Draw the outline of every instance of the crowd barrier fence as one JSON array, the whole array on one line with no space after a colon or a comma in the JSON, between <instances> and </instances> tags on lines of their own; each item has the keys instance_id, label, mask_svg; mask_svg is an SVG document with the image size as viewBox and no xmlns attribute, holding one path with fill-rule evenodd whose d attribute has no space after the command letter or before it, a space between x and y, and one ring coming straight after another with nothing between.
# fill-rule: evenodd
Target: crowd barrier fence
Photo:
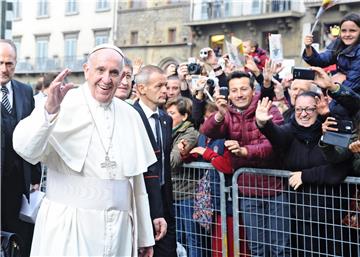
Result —
<instances>
[{"instance_id":1,"label":"crowd barrier fence","mask_svg":"<svg viewBox=\"0 0 360 257\"><path fill-rule=\"evenodd\" d=\"M288 182L291 172L284 170L245 168L238 169L231 177L215 170L210 163L195 162L183 165L181 175L173 177L174 194L174 203L176 215L178 241L184 248L188 257L277 256L334 256L351 257L360 256L360 195L359 191L360 177L348 177L339 185L302 185L296 191L290 187ZM210 180L212 205L206 204L202 205L205 215L209 209L213 214L209 229L204 229L204 221L191 219L193 214L181 212L181 207L197 215L199 204L199 188L202 184L203 177L210 172L214 175L207 178ZM181 184L192 183L196 186L191 191L182 191L176 185ZM190 202L178 200L186 194ZM190 223L196 228L191 229L188 224Z\"/></svg>"}]
</instances>

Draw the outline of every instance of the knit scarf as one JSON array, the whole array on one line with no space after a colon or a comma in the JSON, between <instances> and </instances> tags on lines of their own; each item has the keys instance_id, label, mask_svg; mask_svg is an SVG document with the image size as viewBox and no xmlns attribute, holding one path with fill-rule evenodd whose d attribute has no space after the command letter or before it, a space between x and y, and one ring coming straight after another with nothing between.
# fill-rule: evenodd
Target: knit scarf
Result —
<instances>
[{"instance_id":1,"label":"knit scarf","mask_svg":"<svg viewBox=\"0 0 360 257\"><path fill-rule=\"evenodd\" d=\"M321 126L321 122L317 119L314 124L313 124L309 127L304 127L298 124L295 118L296 117L291 117L291 122L293 129L294 136L299 140L304 142L307 144L312 145L317 144L322 134Z\"/></svg>"}]
</instances>

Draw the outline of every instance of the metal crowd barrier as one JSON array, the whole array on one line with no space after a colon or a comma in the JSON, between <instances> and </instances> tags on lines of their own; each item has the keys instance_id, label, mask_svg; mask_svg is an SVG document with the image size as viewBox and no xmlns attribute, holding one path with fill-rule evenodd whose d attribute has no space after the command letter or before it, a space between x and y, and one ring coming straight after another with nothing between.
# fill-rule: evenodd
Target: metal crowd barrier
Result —
<instances>
[{"instance_id":1,"label":"metal crowd barrier","mask_svg":"<svg viewBox=\"0 0 360 257\"><path fill-rule=\"evenodd\" d=\"M198 257L218 256L227 257L264 256L268 257L277 256L317 256L321 257L330 256L354 257L360 255L360 178L354 177L348 177L341 185L303 185L295 191L287 184L291 171L264 169L242 168L237 170L233 175L230 187L226 184L226 179L222 173L218 172L208 163L192 163L183 165L182 176L173 177L173 183L185 183L189 181L197 185L207 170L219 175L218 180L211 179L211 185L219 186L219 191L212 192L212 200L220 200L220 206L215 205L211 207L218 215L214 215L209 230L204 229L188 215L184 217L180 211L184 204L179 200L175 200L176 220L178 227L178 241L181 245L182 251L179 256ZM188 191L177 190L174 186L174 198L178 199L185 195L189 200L197 197L196 189ZM199 229L194 232L178 225L190 220L195 223ZM224 217L233 216L233 227L229 226ZM216 223L221 224L221 234L216 232L214 228ZM197 245L190 239L193 233L198 241ZM232 209L232 215L229 215L229 202ZM250 180L250 177L256 175L257 179ZM229 250L231 245L233 245L233 250Z\"/></svg>"},{"instance_id":2,"label":"metal crowd barrier","mask_svg":"<svg viewBox=\"0 0 360 257\"><path fill-rule=\"evenodd\" d=\"M265 169L243 168L237 170L231 177L215 170L210 163L194 162L182 166L179 175L172 178L174 188L173 193L177 228L178 256L185 257L237 257L258 256L253 252L260 249L261 256L271 257L276 256L287 256L296 257L300 256L323 257L332 256L351 257L360 256L360 177L347 177L341 185L327 185L311 186L303 185L296 191L289 187L288 181L291 171ZM197 205L197 207L206 206L197 211L204 214L212 213L209 221L199 220L195 221L193 216L194 210L194 199L204 196L197 191L198 185L206 173L209 177L211 192L211 205ZM251 184L248 175L263 176ZM194 185L191 190L184 190L190 182ZM46 190L46 169L42 189ZM227 220L232 217L232 225ZM274 204L279 208L271 209Z\"/></svg>"},{"instance_id":3,"label":"metal crowd barrier","mask_svg":"<svg viewBox=\"0 0 360 257\"><path fill-rule=\"evenodd\" d=\"M230 190L225 185L225 179L224 174L216 171L210 163L194 162L189 164L184 164L178 175L172 176L173 186L174 205L176 217L178 249L178 256L199 257L227 257L227 231L226 220L219 217L226 217L226 200L228 200ZM205 176L207 176L211 190L211 206L206 198L210 194L204 195L199 192L199 181ZM195 215L201 213L196 221L193 216L195 208ZM203 204L194 206L195 199ZM201 219L201 215L205 216L209 219Z\"/></svg>"},{"instance_id":4,"label":"metal crowd barrier","mask_svg":"<svg viewBox=\"0 0 360 257\"><path fill-rule=\"evenodd\" d=\"M234 225L234 248L235 256L333 256L352 257L360 255L360 239L359 235L360 201L358 190L360 183L360 178L348 177L341 185L302 185L295 191L288 185L289 171L264 169L242 168L236 171L232 181ZM239 230L245 228L246 242L252 255L241 255L239 248L244 239L239 238ZM249 175L258 177L255 182L250 183ZM244 186L237 186L240 182ZM260 190L265 188L271 188L268 190Z\"/></svg>"}]
</instances>

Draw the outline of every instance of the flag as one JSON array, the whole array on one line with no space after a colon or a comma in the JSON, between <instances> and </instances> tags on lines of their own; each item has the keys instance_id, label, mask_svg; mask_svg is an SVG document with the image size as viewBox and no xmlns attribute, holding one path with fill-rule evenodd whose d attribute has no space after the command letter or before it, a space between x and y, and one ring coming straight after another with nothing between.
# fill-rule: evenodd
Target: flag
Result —
<instances>
[{"instance_id":1,"label":"flag","mask_svg":"<svg viewBox=\"0 0 360 257\"><path fill-rule=\"evenodd\" d=\"M269 37L269 45L270 59L272 59L274 61L282 61L283 59L283 49L281 37L281 34L270 34Z\"/></svg>"},{"instance_id":2,"label":"flag","mask_svg":"<svg viewBox=\"0 0 360 257\"><path fill-rule=\"evenodd\" d=\"M311 34L312 34L317 24L318 23L321 16L325 11L336 4L337 4L342 0L323 0L322 3L322 4L319 9L315 18L315 21L313 26L311 30Z\"/></svg>"},{"instance_id":3,"label":"flag","mask_svg":"<svg viewBox=\"0 0 360 257\"><path fill-rule=\"evenodd\" d=\"M232 36L231 39L231 44L238 48L240 54L243 54L244 53L243 46L243 41L240 39L234 36Z\"/></svg>"},{"instance_id":4,"label":"flag","mask_svg":"<svg viewBox=\"0 0 360 257\"><path fill-rule=\"evenodd\" d=\"M229 41L225 41L226 47L227 47L227 51L229 55L229 59L231 63L238 67L243 67L244 65L244 59L243 61L241 57L244 57L240 55L238 50L237 47L230 42Z\"/></svg>"},{"instance_id":5,"label":"flag","mask_svg":"<svg viewBox=\"0 0 360 257\"><path fill-rule=\"evenodd\" d=\"M326 10L335 5L339 3L341 1L339 0L323 0L321 5L318 11L315 19L318 20L320 17L325 11Z\"/></svg>"}]
</instances>

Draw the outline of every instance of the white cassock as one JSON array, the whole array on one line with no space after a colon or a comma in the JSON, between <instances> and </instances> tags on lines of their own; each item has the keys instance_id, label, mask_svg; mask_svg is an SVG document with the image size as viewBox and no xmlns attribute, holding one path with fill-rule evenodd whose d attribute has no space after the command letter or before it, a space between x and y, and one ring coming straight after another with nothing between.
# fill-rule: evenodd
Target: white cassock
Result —
<instances>
[{"instance_id":1,"label":"white cassock","mask_svg":"<svg viewBox=\"0 0 360 257\"><path fill-rule=\"evenodd\" d=\"M137 248L154 245L154 238L147 194L142 173L146 172L148 167L157 161L142 121L136 110L125 102L115 98L107 105L98 103L91 95L87 82L80 87L69 91L62 102L59 114L50 122L43 106L37 107L30 116L21 121L15 129L13 138L14 148L19 155L31 163L43 162L48 168L46 184L46 194L39 211L36 222L31 252L31 256L137 256ZM116 167L101 167L104 163L106 150L111 161L116 163Z\"/></svg>"}]
</instances>

